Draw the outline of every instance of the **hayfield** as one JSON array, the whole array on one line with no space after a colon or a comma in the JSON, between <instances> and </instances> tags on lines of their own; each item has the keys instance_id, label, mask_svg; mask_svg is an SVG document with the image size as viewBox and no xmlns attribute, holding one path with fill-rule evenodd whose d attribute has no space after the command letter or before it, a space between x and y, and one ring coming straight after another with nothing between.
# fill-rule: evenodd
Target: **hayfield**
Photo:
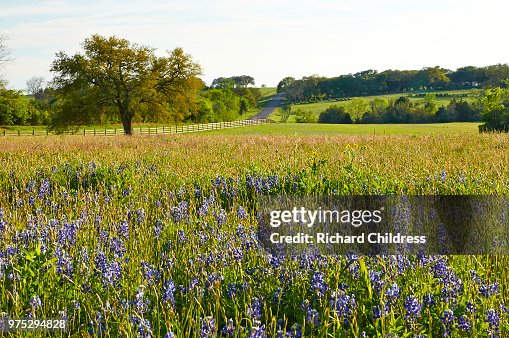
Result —
<instances>
[{"instance_id":1,"label":"hayfield","mask_svg":"<svg viewBox=\"0 0 509 338\"><path fill-rule=\"evenodd\" d=\"M274 124L270 132L243 134L242 130L161 136L107 137L62 136L1 138L0 150L0 311L12 317L65 318L69 320L69 331L52 336L233 337L503 337L508 335L509 263L506 256L299 256L282 258L268 255L258 243L254 206L260 195L341 195L420 194L507 195L509 191L509 138L505 135L461 131L402 134L370 132L344 134L335 132L281 133ZM44 336L50 333L31 333L30 336Z\"/></svg>"}]
</instances>

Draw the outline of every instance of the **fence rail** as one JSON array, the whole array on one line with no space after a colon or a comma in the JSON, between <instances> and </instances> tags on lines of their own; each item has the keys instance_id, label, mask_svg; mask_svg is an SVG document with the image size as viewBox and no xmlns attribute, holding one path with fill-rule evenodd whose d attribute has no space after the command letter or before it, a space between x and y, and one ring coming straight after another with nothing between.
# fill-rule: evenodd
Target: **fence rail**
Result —
<instances>
[{"instance_id":1,"label":"fence rail","mask_svg":"<svg viewBox=\"0 0 509 338\"><path fill-rule=\"evenodd\" d=\"M267 119L250 119L237 121L197 124L168 126L150 127L133 127L133 134L155 135L160 134L191 133L197 132L239 127L269 123L271 121ZM80 129L73 133L67 132L64 134L107 136L124 135L124 131L123 128L95 128L93 129ZM0 131L0 136L46 136L53 133L46 130L34 130Z\"/></svg>"}]
</instances>

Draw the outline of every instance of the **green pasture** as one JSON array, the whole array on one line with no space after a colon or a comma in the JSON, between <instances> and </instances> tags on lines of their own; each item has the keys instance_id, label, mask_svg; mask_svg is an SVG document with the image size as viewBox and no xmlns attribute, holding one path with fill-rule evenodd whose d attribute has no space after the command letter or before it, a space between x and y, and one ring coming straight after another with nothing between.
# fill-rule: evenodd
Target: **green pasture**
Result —
<instances>
[{"instance_id":1,"label":"green pasture","mask_svg":"<svg viewBox=\"0 0 509 338\"><path fill-rule=\"evenodd\" d=\"M458 122L454 123L416 124L325 124L311 123L307 124L303 123L274 123L218 130L207 132L212 134L237 135L319 135L413 135L470 134L478 134L478 127L479 123L471 123Z\"/></svg>"},{"instance_id":2,"label":"green pasture","mask_svg":"<svg viewBox=\"0 0 509 338\"><path fill-rule=\"evenodd\" d=\"M472 89L468 90L460 90L438 91L432 93L436 94L435 102L437 107L447 106L452 99L461 99L471 103L478 97L480 90L478 89ZM298 110L307 111L311 111L318 114L324 111L329 107L333 105L344 106L348 105L351 101L352 97L347 99L341 99L318 102L311 103L297 104L291 105L292 113ZM368 96L361 97L366 103L377 98L383 98L387 100L396 100L402 96L408 96L412 102L425 103L424 96L427 92L419 92L404 93L392 94L388 95ZM291 122L296 117L292 114L288 121ZM272 117L276 120L281 119L276 114ZM449 96L441 96L439 95L449 94Z\"/></svg>"}]
</instances>

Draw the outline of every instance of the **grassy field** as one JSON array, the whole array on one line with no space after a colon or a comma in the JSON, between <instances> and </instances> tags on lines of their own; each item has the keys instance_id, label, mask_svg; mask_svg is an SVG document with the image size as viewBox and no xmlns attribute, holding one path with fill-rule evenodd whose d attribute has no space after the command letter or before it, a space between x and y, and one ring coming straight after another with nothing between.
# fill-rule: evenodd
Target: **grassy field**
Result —
<instances>
[{"instance_id":1,"label":"grassy field","mask_svg":"<svg viewBox=\"0 0 509 338\"><path fill-rule=\"evenodd\" d=\"M308 124L304 123L274 123L211 131L207 134L242 135L296 135L300 136L309 135L329 135L333 136L344 135L407 135L409 136L422 135L473 134L478 134L478 127L479 123L466 123L458 122L456 123L414 124L322 124L312 123Z\"/></svg>"},{"instance_id":2,"label":"grassy field","mask_svg":"<svg viewBox=\"0 0 509 338\"><path fill-rule=\"evenodd\" d=\"M509 336L509 258L505 256L370 256L306 255L282 257L268 255L259 241L255 206L258 198L267 195L340 195L437 194L474 195L509 194L509 138L504 134L477 134L472 124L450 124L456 131L432 128L446 125L419 126L425 133L408 132L409 126L389 126L391 134L363 132L356 126L331 126L276 124L246 129L225 130L212 133L122 137L51 136L3 138L0 147L0 311L12 317L67 318L69 333L31 333L30 337L54 336L229 337L484 337ZM345 127L355 128L349 133L337 132Z\"/></svg>"},{"instance_id":3,"label":"grassy field","mask_svg":"<svg viewBox=\"0 0 509 338\"><path fill-rule=\"evenodd\" d=\"M437 96L435 100L437 107L447 106L453 98L465 100L470 103L476 99L480 93L480 89L472 89L470 90L438 91L434 92ZM318 114L324 111L332 105L347 106L351 100L337 100L335 101L327 101L312 103L298 104L292 105L292 112L299 110L312 112ZM388 100L395 100L402 96L409 96L411 101L417 103L425 103L424 97L418 97L418 95L424 95L426 92L414 92L410 93L403 93L387 95L371 96L360 97L367 103L376 98L384 98ZM281 111L275 113L270 117L276 121L281 121ZM295 115L290 115L288 122L295 122ZM442 94L449 94L452 95L448 97L442 96L438 96ZM467 97L459 97L463 95Z\"/></svg>"}]
</instances>

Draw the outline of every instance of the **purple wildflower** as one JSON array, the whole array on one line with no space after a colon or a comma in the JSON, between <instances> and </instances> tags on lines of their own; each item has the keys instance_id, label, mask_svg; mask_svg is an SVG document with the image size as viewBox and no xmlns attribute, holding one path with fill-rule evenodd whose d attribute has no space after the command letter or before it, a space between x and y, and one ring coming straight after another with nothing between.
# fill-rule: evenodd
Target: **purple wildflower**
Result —
<instances>
[{"instance_id":1,"label":"purple wildflower","mask_svg":"<svg viewBox=\"0 0 509 338\"><path fill-rule=\"evenodd\" d=\"M407 296L406 299L404 307L406 311L406 313L405 317L411 320L415 319L416 317L420 317L420 313L422 309L422 305L419 302L415 296Z\"/></svg>"}]
</instances>

